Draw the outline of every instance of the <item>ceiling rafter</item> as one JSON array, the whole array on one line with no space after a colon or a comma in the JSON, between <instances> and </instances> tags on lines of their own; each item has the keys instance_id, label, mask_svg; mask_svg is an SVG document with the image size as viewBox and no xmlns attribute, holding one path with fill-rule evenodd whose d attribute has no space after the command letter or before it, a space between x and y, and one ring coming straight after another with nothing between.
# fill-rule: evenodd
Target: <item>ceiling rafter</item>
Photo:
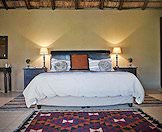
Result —
<instances>
[{"instance_id":1,"label":"ceiling rafter","mask_svg":"<svg viewBox=\"0 0 162 132\"><path fill-rule=\"evenodd\" d=\"M120 0L119 3L118 9L121 10L123 9L124 0Z\"/></svg>"},{"instance_id":2,"label":"ceiling rafter","mask_svg":"<svg viewBox=\"0 0 162 132\"><path fill-rule=\"evenodd\" d=\"M12 9L22 8L33 9L40 9L40 7L45 8L50 8L54 10L57 8L65 9L63 8L73 9L73 8L77 10L78 9L82 9L98 7L98 9L102 9L101 10L109 8L110 9L127 10L131 9L140 8L143 10L144 10L147 8L162 9L162 1L158 0L40 0L42 1L38 0L1 0L2 4L1 8L0 9L7 9L5 10ZM25 2L25 7L23 6L24 4ZM150 5L149 7L149 3L151 3Z\"/></svg>"},{"instance_id":3,"label":"ceiling rafter","mask_svg":"<svg viewBox=\"0 0 162 132\"><path fill-rule=\"evenodd\" d=\"M145 10L148 4L149 0L145 0L143 5L142 10Z\"/></svg>"},{"instance_id":4,"label":"ceiling rafter","mask_svg":"<svg viewBox=\"0 0 162 132\"><path fill-rule=\"evenodd\" d=\"M56 6L55 5L55 0L51 0L52 9L55 10Z\"/></svg>"},{"instance_id":5,"label":"ceiling rafter","mask_svg":"<svg viewBox=\"0 0 162 132\"><path fill-rule=\"evenodd\" d=\"M104 0L100 0L100 4L99 8L103 10L104 8Z\"/></svg>"},{"instance_id":6,"label":"ceiling rafter","mask_svg":"<svg viewBox=\"0 0 162 132\"><path fill-rule=\"evenodd\" d=\"M29 0L24 0L25 2L25 6L26 4L27 9L31 9L31 6Z\"/></svg>"},{"instance_id":7,"label":"ceiling rafter","mask_svg":"<svg viewBox=\"0 0 162 132\"><path fill-rule=\"evenodd\" d=\"M6 10L10 9L9 8L6 2L6 0L2 0L2 2Z\"/></svg>"}]
</instances>

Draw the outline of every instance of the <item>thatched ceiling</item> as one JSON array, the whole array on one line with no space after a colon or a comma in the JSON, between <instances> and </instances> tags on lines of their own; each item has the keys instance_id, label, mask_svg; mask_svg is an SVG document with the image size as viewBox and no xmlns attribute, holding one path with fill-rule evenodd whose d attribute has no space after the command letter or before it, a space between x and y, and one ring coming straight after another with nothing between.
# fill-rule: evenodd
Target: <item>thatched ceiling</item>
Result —
<instances>
[{"instance_id":1,"label":"thatched ceiling","mask_svg":"<svg viewBox=\"0 0 162 132\"><path fill-rule=\"evenodd\" d=\"M87 9L114 9L112 8L121 10L128 9L133 9L138 8L143 9L143 10L147 8L162 9L162 0L0 0L0 9L15 9L19 8L36 9L40 9L44 8L49 9Z\"/></svg>"}]
</instances>

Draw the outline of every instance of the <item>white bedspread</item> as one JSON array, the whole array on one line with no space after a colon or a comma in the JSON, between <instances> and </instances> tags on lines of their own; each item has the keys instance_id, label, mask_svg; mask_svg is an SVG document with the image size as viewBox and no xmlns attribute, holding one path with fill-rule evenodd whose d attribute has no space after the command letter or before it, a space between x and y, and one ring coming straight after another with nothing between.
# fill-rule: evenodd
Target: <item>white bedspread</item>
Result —
<instances>
[{"instance_id":1,"label":"white bedspread","mask_svg":"<svg viewBox=\"0 0 162 132\"><path fill-rule=\"evenodd\" d=\"M121 96L131 96L135 97L136 102L140 104L144 99L144 90L141 84L137 78L133 74L126 72L61 72L59 73L44 73L40 74L33 79L26 88L23 93L24 94L27 107L29 107L33 104L36 104L38 100L39 100L43 99L47 97L62 96L77 96L94 97Z\"/></svg>"}]
</instances>

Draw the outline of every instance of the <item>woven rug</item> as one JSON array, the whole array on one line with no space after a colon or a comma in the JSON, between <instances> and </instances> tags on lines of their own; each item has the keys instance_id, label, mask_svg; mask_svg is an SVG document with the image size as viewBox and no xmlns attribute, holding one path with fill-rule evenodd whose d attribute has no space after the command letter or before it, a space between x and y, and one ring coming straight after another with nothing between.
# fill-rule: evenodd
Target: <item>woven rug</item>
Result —
<instances>
[{"instance_id":1,"label":"woven rug","mask_svg":"<svg viewBox=\"0 0 162 132\"><path fill-rule=\"evenodd\" d=\"M141 104L134 103L140 107L152 107L157 106L155 107L160 106L162 106L162 101L148 95L145 95L144 102Z\"/></svg>"},{"instance_id":2,"label":"woven rug","mask_svg":"<svg viewBox=\"0 0 162 132\"><path fill-rule=\"evenodd\" d=\"M49 132L99 132L106 132L110 131L111 132L118 131L122 132L123 131L131 131L136 132L134 131L147 132L160 132L162 127L160 123L149 116L142 111L140 110L110 110L108 111L79 112L61 112L37 111L32 114L17 130L14 131L19 132Z\"/></svg>"},{"instance_id":3,"label":"woven rug","mask_svg":"<svg viewBox=\"0 0 162 132\"><path fill-rule=\"evenodd\" d=\"M23 94L21 94L6 104L1 107L0 106L0 110L26 110L27 108L25 102L25 100ZM162 101L161 101L150 96L146 95L145 98L144 102L141 104L137 106L143 107L147 107L158 106L162 106ZM32 106L31 109L35 108L35 106Z\"/></svg>"},{"instance_id":4,"label":"woven rug","mask_svg":"<svg viewBox=\"0 0 162 132\"><path fill-rule=\"evenodd\" d=\"M21 94L19 95L12 100L10 101L4 105L0 107L0 110L20 110L27 109L25 102L25 98L24 98L23 94ZM30 108L34 108L36 106L33 106Z\"/></svg>"}]
</instances>

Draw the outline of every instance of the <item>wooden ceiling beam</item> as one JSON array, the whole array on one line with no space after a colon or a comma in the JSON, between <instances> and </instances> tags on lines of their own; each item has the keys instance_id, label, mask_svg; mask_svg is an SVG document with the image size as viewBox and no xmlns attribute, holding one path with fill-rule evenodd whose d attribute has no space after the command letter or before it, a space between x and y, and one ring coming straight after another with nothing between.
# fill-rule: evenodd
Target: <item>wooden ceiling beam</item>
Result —
<instances>
[{"instance_id":1,"label":"wooden ceiling beam","mask_svg":"<svg viewBox=\"0 0 162 132\"><path fill-rule=\"evenodd\" d=\"M100 5L99 7L102 11L104 8L104 0L100 0Z\"/></svg>"},{"instance_id":2,"label":"wooden ceiling beam","mask_svg":"<svg viewBox=\"0 0 162 132\"><path fill-rule=\"evenodd\" d=\"M31 6L29 0L24 0L25 2L25 6L26 4L27 9L31 9Z\"/></svg>"},{"instance_id":3,"label":"wooden ceiling beam","mask_svg":"<svg viewBox=\"0 0 162 132\"><path fill-rule=\"evenodd\" d=\"M154 2L155 4L156 5L152 5L154 6L149 8L162 9L159 7L161 7L160 2L162 1L158 0L157 1L149 0L83 0L83 2L86 1L84 2L88 1L92 1L92 6L91 6L88 8L92 8L93 6L94 5L96 5L96 3L93 4L93 1L96 2L99 2L98 8L102 10L105 8L117 8L119 10L123 10L139 8L139 7L136 7L136 5L130 4L131 5L127 8L126 9L124 5L127 1L129 6L129 2L135 2L135 4L138 4L139 1L139 6L142 6L140 7L143 11L144 10L149 7L148 6L149 2ZM19 8L20 6L20 8L22 7L21 4L23 5L25 2L25 8L30 9L39 9L37 2L41 0L25 0L21 1L17 0L20 2L20 5L15 4L15 0L1 0L2 4L2 8L1 6L0 9L7 9L5 10ZM74 3L74 7L77 11L77 9L82 9L86 8L86 5L83 5L83 7L80 7L80 0L71 0L72 3L73 1L72 6ZM56 2L58 1L54 0L50 0L51 2L50 8L51 7L54 11L57 7L56 6ZM33 1L33 4L29 2ZM43 5L41 6L45 7L47 6ZM61 5L61 7L64 7L64 5ZM104 3L108 2L107 3L107 4ZM62 0L65 1L67 0ZM108 3L109 1L110 3ZM110 6L108 5L110 4Z\"/></svg>"},{"instance_id":4,"label":"wooden ceiling beam","mask_svg":"<svg viewBox=\"0 0 162 132\"><path fill-rule=\"evenodd\" d=\"M6 10L10 9L9 8L6 2L6 0L2 0L2 2Z\"/></svg>"},{"instance_id":5,"label":"wooden ceiling beam","mask_svg":"<svg viewBox=\"0 0 162 132\"><path fill-rule=\"evenodd\" d=\"M55 0L51 0L52 8L54 11L56 9L55 2Z\"/></svg>"},{"instance_id":6,"label":"wooden ceiling beam","mask_svg":"<svg viewBox=\"0 0 162 132\"><path fill-rule=\"evenodd\" d=\"M122 10L123 8L123 6L124 0L120 0L119 3L118 10Z\"/></svg>"},{"instance_id":7,"label":"wooden ceiling beam","mask_svg":"<svg viewBox=\"0 0 162 132\"><path fill-rule=\"evenodd\" d=\"M145 10L148 4L149 0L145 0L143 5L142 10Z\"/></svg>"},{"instance_id":8,"label":"wooden ceiling beam","mask_svg":"<svg viewBox=\"0 0 162 132\"><path fill-rule=\"evenodd\" d=\"M76 10L79 9L79 0L75 0L75 8Z\"/></svg>"}]
</instances>

